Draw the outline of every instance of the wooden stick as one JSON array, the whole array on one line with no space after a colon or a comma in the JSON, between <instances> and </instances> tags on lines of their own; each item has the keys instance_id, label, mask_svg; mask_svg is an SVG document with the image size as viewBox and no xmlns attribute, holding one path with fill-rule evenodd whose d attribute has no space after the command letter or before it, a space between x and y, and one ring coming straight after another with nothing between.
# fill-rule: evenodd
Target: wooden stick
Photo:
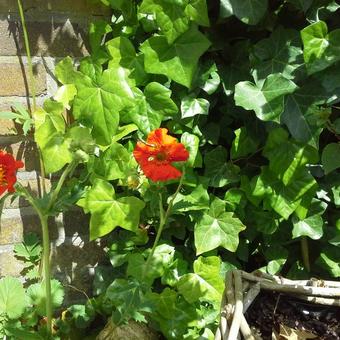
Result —
<instances>
[{"instance_id":1,"label":"wooden stick","mask_svg":"<svg viewBox=\"0 0 340 340\"><path fill-rule=\"evenodd\" d=\"M331 306L335 306L340 307L340 299L324 298L300 295L296 295L295 294L291 295L299 299L313 303L318 304Z\"/></svg>"},{"instance_id":2,"label":"wooden stick","mask_svg":"<svg viewBox=\"0 0 340 340\"><path fill-rule=\"evenodd\" d=\"M235 305L234 314L231 326L230 328L228 340L236 340L238 335L241 323L241 321L243 314L243 299L242 284L242 280L240 272L238 270L234 270L233 275L235 283Z\"/></svg>"},{"instance_id":3,"label":"wooden stick","mask_svg":"<svg viewBox=\"0 0 340 340\"><path fill-rule=\"evenodd\" d=\"M254 275L242 271L242 276L246 279L251 281L260 282L260 284L262 289L271 290L288 293L293 293L298 294L315 296L332 297L340 297L340 289L338 288L317 287L307 286L301 286L294 284L289 285L285 284L281 284L273 283L266 279L263 279Z\"/></svg>"},{"instance_id":4,"label":"wooden stick","mask_svg":"<svg viewBox=\"0 0 340 340\"><path fill-rule=\"evenodd\" d=\"M256 284L252 285L247 294L244 298L243 301L243 313L245 313L257 296L260 292L260 284L258 281Z\"/></svg>"},{"instance_id":5,"label":"wooden stick","mask_svg":"<svg viewBox=\"0 0 340 340\"><path fill-rule=\"evenodd\" d=\"M255 340L255 339L252 333L248 323L244 315L245 314L241 314L241 320L240 329L243 336L245 340Z\"/></svg>"}]
</instances>

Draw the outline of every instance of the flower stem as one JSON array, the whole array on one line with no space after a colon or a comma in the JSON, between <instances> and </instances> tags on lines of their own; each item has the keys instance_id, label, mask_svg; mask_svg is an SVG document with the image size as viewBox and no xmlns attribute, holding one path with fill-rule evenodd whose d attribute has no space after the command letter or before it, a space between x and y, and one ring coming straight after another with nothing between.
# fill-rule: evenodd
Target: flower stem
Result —
<instances>
[{"instance_id":1,"label":"flower stem","mask_svg":"<svg viewBox=\"0 0 340 340\"><path fill-rule=\"evenodd\" d=\"M47 322L47 330L49 335L52 334L52 317L53 313L52 304L51 283L50 262L50 242L49 238L48 219L48 215L39 215L40 221L42 226L43 242L43 260L42 258L43 264L43 282L45 282L45 286L46 304L45 303Z\"/></svg>"},{"instance_id":2,"label":"flower stem","mask_svg":"<svg viewBox=\"0 0 340 340\"><path fill-rule=\"evenodd\" d=\"M27 60L28 64L30 77L29 78L29 88L32 95L33 111L37 110L36 109L36 96L35 83L34 78L32 61L30 49L28 36L23 9L22 5L21 0L17 0L20 15L22 26L24 38L25 47L27 56Z\"/></svg>"},{"instance_id":3,"label":"flower stem","mask_svg":"<svg viewBox=\"0 0 340 340\"><path fill-rule=\"evenodd\" d=\"M183 169L182 175L179 183L177 188L168 205L167 209L164 214L162 195L161 191L159 194L159 202L160 218L159 227L150 254L149 254L144 267L142 276L143 280L149 268L150 263L155 251L164 228L166 224L172 208L173 204L174 201L179 192L182 187L185 174L185 170Z\"/></svg>"}]
</instances>

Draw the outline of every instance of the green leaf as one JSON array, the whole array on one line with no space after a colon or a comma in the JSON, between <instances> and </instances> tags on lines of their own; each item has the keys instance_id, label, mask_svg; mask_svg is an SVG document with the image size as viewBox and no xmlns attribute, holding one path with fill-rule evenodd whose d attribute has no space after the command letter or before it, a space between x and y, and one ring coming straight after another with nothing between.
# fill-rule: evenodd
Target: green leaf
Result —
<instances>
[{"instance_id":1,"label":"green leaf","mask_svg":"<svg viewBox=\"0 0 340 340\"><path fill-rule=\"evenodd\" d=\"M209 113L209 109L210 105L209 101L203 98L196 98L191 96L187 96L182 99L181 103L181 107L182 119L192 117L196 115L208 115Z\"/></svg>"},{"instance_id":2,"label":"green leaf","mask_svg":"<svg viewBox=\"0 0 340 340\"><path fill-rule=\"evenodd\" d=\"M99 157L95 157L91 170L97 175L109 181L117 179L121 179L126 177L126 176L131 170L136 168L136 163L131 153L127 151L125 147L118 143L114 143Z\"/></svg>"},{"instance_id":3,"label":"green leaf","mask_svg":"<svg viewBox=\"0 0 340 340\"><path fill-rule=\"evenodd\" d=\"M188 4L185 9L185 14L193 21L199 25L204 26L210 26L210 22L209 21L207 5L206 0L190 0Z\"/></svg>"},{"instance_id":4,"label":"green leaf","mask_svg":"<svg viewBox=\"0 0 340 340\"><path fill-rule=\"evenodd\" d=\"M21 257L27 260L31 261L38 260L40 256L42 249L41 244L40 246L40 241L36 234L30 233L25 235L24 236L24 241L21 243L14 246L14 251L16 256Z\"/></svg>"},{"instance_id":5,"label":"green leaf","mask_svg":"<svg viewBox=\"0 0 340 340\"><path fill-rule=\"evenodd\" d=\"M267 267L267 272L272 275L278 274L287 260L289 254L286 248L280 247L275 246L275 247L271 246L265 251L265 255L267 262L268 260Z\"/></svg>"},{"instance_id":6,"label":"green leaf","mask_svg":"<svg viewBox=\"0 0 340 340\"><path fill-rule=\"evenodd\" d=\"M144 202L137 198L132 196L123 197L116 199L114 189L112 185L104 180L100 179L96 179L93 184L92 188L88 191L85 197L81 199L78 203L87 212L91 212L90 227L90 237L92 240L107 234L119 226L127 230L133 231L137 231L138 227L140 211L144 208L145 204Z\"/></svg>"},{"instance_id":7,"label":"green leaf","mask_svg":"<svg viewBox=\"0 0 340 340\"><path fill-rule=\"evenodd\" d=\"M196 135L188 133L189 132L184 132L181 137L181 142L189 152L189 157L186 163L187 166L196 167L201 167L202 165L202 161L201 156L199 152L199 139Z\"/></svg>"},{"instance_id":8,"label":"green leaf","mask_svg":"<svg viewBox=\"0 0 340 340\"><path fill-rule=\"evenodd\" d=\"M254 110L258 118L264 121L279 121L280 114L283 112L284 106L284 96L295 91L297 87L293 82L287 79L282 74L270 74L265 80L264 82L257 84L247 81L238 83L235 88L235 95L234 97L236 105L241 106L247 110Z\"/></svg>"},{"instance_id":9,"label":"green leaf","mask_svg":"<svg viewBox=\"0 0 340 340\"><path fill-rule=\"evenodd\" d=\"M162 0L144 0L139 8L139 12L147 14L154 14L156 18L156 21L161 31L166 38L169 44L171 44L181 35L188 30L189 26L189 19L185 13L185 4L189 1L181 1L181 2Z\"/></svg>"},{"instance_id":10,"label":"green leaf","mask_svg":"<svg viewBox=\"0 0 340 340\"><path fill-rule=\"evenodd\" d=\"M146 82L148 76L144 70L143 59L143 55L137 55L134 47L130 40L127 37L121 36L110 40L105 45L110 57L109 64L109 68L113 68L118 69L122 67L127 70L129 74L128 77L135 81L136 85L143 84Z\"/></svg>"},{"instance_id":11,"label":"green leaf","mask_svg":"<svg viewBox=\"0 0 340 340\"><path fill-rule=\"evenodd\" d=\"M304 47L304 58L308 73L311 74L321 71L340 60L340 29L337 29L329 33L328 32L327 24L321 20L308 26L301 31L301 36Z\"/></svg>"},{"instance_id":12,"label":"green leaf","mask_svg":"<svg viewBox=\"0 0 340 340\"><path fill-rule=\"evenodd\" d=\"M145 88L143 93L139 89L135 90L135 106L131 109L129 109L128 114L130 120L137 125L140 130L145 134L147 134L153 130L160 127L162 120L177 113L178 109L176 105L171 98L171 90L156 82L150 82Z\"/></svg>"},{"instance_id":13,"label":"green leaf","mask_svg":"<svg viewBox=\"0 0 340 340\"><path fill-rule=\"evenodd\" d=\"M89 41L92 52L93 53L97 52L98 50L102 45L103 36L106 34L111 32L112 30L111 26L105 21L101 20L97 20L95 21L90 23L89 28Z\"/></svg>"},{"instance_id":14,"label":"green leaf","mask_svg":"<svg viewBox=\"0 0 340 340\"><path fill-rule=\"evenodd\" d=\"M228 184L238 182L239 180L239 167L227 162L227 153L226 149L221 146L219 146L214 149L206 154L204 158L205 167L205 171L204 176L209 179L209 185L213 187L222 187Z\"/></svg>"},{"instance_id":15,"label":"green leaf","mask_svg":"<svg viewBox=\"0 0 340 340\"><path fill-rule=\"evenodd\" d=\"M266 0L221 0L220 5L220 17L224 18L229 16L234 15L239 19L246 24L251 25L256 25L263 17L267 11L268 1Z\"/></svg>"},{"instance_id":16,"label":"green leaf","mask_svg":"<svg viewBox=\"0 0 340 340\"><path fill-rule=\"evenodd\" d=\"M230 153L231 159L235 159L246 156L256 151L258 146L258 141L254 139L252 135L250 135L245 127L241 127L241 128L234 131L234 132L236 136L232 144L232 147Z\"/></svg>"},{"instance_id":17,"label":"green leaf","mask_svg":"<svg viewBox=\"0 0 340 340\"><path fill-rule=\"evenodd\" d=\"M298 72L303 70L303 53L299 34L296 30L286 29L280 27L274 31L269 38L264 39L258 42L254 47L252 52L254 72L253 72L255 79L266 79L270 74L281 73L283 77L290 79L294 79Z\"/></svg>"},{"instance_id":18,"label":"green leaf","mask_svg":"<svg viewBox=\"0 0 340 340\"><path fill-rule=\"evenodd\" d=\"M326 174L330 173L331 172L340 167L340 144L338 143L329 143L323 150L321 160Z\"/></svg>"},{"instance_id":19,"label":"green leaf","mask_svg":"<svg viewBox=\"0 0 340 340\"><path fill-rule=\"evenodd\" d=\"M145 70L149 73L166 75L172 80L189 88L190 88L192 81L200 56L207 50L210 45L210 43L204 35L198 31L197 27L192 26L189 30L180 36L173 44L169 45L164 36L155 36L148 39L139 47L145 56Z\"/></svg>"},{"instance_id":20,"label":"green leaf","mask_svg":"<svg viewBox=\"0 0 340 340\"><path fill-rule=\"evenodd\" d=\"M240 220L234 217L233 213L225 212L223 207L219 206L217 201L215 199L211 204L209 211L204 213L198 220L196 224L194 233L195 237L196 254L198 255L221 246L230 251L235 252L237 249L239 241L238 234L246 228Z\"/></svg>"},{"instance_id":21,"label":"green leaf","mask_svg":"<svg viewBox=\"0 0 340 340\"><path fill-rule=\"evenodd\" d=\"M0 280L0 314L4 314L8 316L8 318L12 319L16 319L20 317L23 313L26 306L26 302L25 291L23 287L21 282L16 278L10 277L6 277L1 279Z\"/></svg>"},{"instance_id":22,"label":"green leaf","mask_svg":"<svg viewBox=\"0 0 340 340\"><path fill-rule=\"evenodd\" d=\"M306 218L302 220L294 219L293 220L293 227L292 236L293 238L297 238L301 236L307 236L315 240L320 239L323 235L323 220L321 216L319 215L314 215Z\"/></svg>"},{"instance_id":23,"label":"green leaf","mask_svg":"<svg viewBox=\"0 0 340 340\"><path fill-rule=\"evenodd\" d=\"M118 127L117 132L114 136L112 141L113 143L118 141L125 137L126 136L130 134L130 133L135 131L139 129L138 128L135 124L130 124L126 125L123 125Z\"/></svg>"},{"instance_id":24,"label":"green leaf","mask_svg":"<svg viewBox=\"0 0 340 340\"><path fill-rule=\"evenodd\" d=\"M64 110L63 104L50 100L46 100L44 104L44 109L39 109L33 113L36 128L35 133L35 139L41 151L46 173L52 173L59 170L72 160L72 155L69 149L71 141L64 136L65 128L65 121L62 114Z\"/></svg>"},{"instance_id":25,"label":"green leaf","mask_svg":"<svg viewBox=\"0 0 340 340\"><path fill-rule=\"evenodd\" d=\"M306 13L308 9L309 9L313 2L313 0L288 0L288 2L293 4L296 8L301 10L305 13Z\"/></svg>"},{"instance_id":26,"label":"green leaf","mask_svg":"<svg viewBox=\"0 0 340 340\"><path fill-rule=\"evenodd\" d=\"M218 308L221 302L222 295L224 288L224 282L220 273L221 271L221 262L220 258L216 256L204 257L200 256L193 264L194 269L194 273L184 274L180 279L177 285L178 290L190 304L198 300L208 301Z\"/></svg>"},{"instance_id":27,"label":"green leaf","mask_svg":"<svg viewBox=\"0 0 340 340\"><path fill-rule=\"evenodd\" d=\"M204 210L209 208L209 197L207 189L204 185L200 184L195 187L192 191L186 194L180 193L177 195L173 203L172 212L173 213L183 212L190 211Z\"/></svg>"},{"instance_id":28,"label":"green leaf","mask_svg":"<svg viewBox=\"0 0 340 340\"><path fill-rule=\"evenodd\" d=\"M70 109L70 102L73 101L73 100L77 93L77 91L76 87L72 84L67 84L60 87L59 87L56 93L53 97L55 101L62 103L63 105L66 109Z\"/></svg>"},{"instance_id":29,"label":"green leaf","mask_svg":"<svg viewBox=\"0 0 340 340\"><path fill-rule=\"evenodd\" d=\"M326 122L330 113L329 111L323 107L333 100L333 96L323 91L322 85L314 79L310 80L300 88L292 94L288 95L285 99L285 109L281 116L281 121L286 124L290 132L295 139L304 143L308 143L317 148L318 146L318 141L321 128Z\"/></svg>"},{"instance_id":30,"label":"green leaf","mask_svg":"<svg viewBox=\"0 0 340 340\"><path fill-rule=\"evenodd\" d=\"M37 283L30 285L27 290L27 294L29 299L29 303L35 307L37 312L41 316L46 316L46 306L45 283L43 282L41 283ZM51 280L51 290L52 304L53 308L57 308L61 306L63 302L64 298L64 289L62 285L59 281L55 280Z\"/></svg>"},{"instance_id":31,"label":"green leaf","mask_svg":"<svg viewBox=\"0 0 340 340\"><path fill-rule=\"evenodd\" d=\"M333 277L338 278L340 277L340 264L339 247L332 246L328 246L328 247L323 248L320 254L320 256L317 260L317 263L328 271Z\"/></svg>"},{"instance_id":32,"label":"green leaf","mask_svg":"<svg viewBox=\"0 0 340 340\"><path fill-rule=\"evenodd\" d=\"M144 314L146 312L151 312L151 307L149 302L145 297L145 293L143 288L140 283L136 280L130 278L129 280L122 279L118 279L114 280L107 290L105 294L105 300L109 303L116 307L116 309L112 316L114 323L118 325L128 321L132 319L139 322L146 322Z\"/></svg>"}]
</instances>

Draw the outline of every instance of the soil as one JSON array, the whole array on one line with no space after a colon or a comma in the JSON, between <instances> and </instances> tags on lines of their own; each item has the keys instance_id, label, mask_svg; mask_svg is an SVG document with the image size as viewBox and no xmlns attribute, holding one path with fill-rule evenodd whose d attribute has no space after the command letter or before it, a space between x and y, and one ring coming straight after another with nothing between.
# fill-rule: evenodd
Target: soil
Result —
<instances>
[{"instance_id":1,"label":"soil","mask_svg":"<svg viewBox=\"0 0 340 340\"><path fill-rule=\"evenodd\" d=\"M287 295L271 292L262 291L255 300L246 313L246 318L250 326L256 328L260 333L263 340L271 340L273 330L279 333L280 325L287 326L294 329L307 331L317 336L316 339L325 340L340 340L340 308L333 306L327 306L306 302Z\"/></svg>"}]
</instances>

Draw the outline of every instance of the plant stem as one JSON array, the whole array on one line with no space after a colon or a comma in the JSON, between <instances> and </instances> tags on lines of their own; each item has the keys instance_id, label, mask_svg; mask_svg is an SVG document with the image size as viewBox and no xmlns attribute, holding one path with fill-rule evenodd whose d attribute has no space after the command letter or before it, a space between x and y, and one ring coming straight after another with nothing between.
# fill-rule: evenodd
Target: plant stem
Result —
<instances>
[{"instance_id":1,"label":"plant stem","mask_svg":"<svg viewBox=\"0 0 340 340\"><path fill-rule=\"evenodd\" d=\"M164 215L164 211L162 197L162 193L159 193L159 199L160 221L159 226L153 246L149 255L146 261L142 276L142 278L144 278L146 274L158 243L165 225L166 225L169 216L173 205L173 203L180 190L182 186L185 174L185 170L183 169L181 178L177 188L169 203L169 204L165 213Z\"/></svg>"},{"instance_id":2,"label":"plant stem","mask_svg":"<svg viewBox=\"0 0 340 340\"><path fill-rule=\"evenodd\" d=\"M52 318L53 312L52 307L51 284L50 261L50 242L49 238L48 219L48 215L39 215L40 221L42 226L43 240L43 274L44 272L43 280L45 283L46 305L47 329L49 335L52 334Z\"/></svg>"},{"instance_id":3,"label":"plant stem","mask_svg":"<svg viewBox=\"0 0 340 340\"><path fill-rule=\"evenodd\" d=\"M306 237L303 236L301 239L301 248L303 263L307 271L310 272L310 267L309 250L308 241Z\"/></svg>"},{"instance_id":4,"label":"plant stem","mask_svg":"<svg viewBox=\"0 0 340 340\"><path fill-rule=\"evenodd\" d=\"M35 85L31 55L28 36L22 5L21 0L17 0L20 15L22 26L24 38L25 47L27 56L27 60L29 69L29 76L30 74L29 81L29 88L32 95L33 111L37 110L36 109L36 94Z\"/></svg>"}]
</instances>

